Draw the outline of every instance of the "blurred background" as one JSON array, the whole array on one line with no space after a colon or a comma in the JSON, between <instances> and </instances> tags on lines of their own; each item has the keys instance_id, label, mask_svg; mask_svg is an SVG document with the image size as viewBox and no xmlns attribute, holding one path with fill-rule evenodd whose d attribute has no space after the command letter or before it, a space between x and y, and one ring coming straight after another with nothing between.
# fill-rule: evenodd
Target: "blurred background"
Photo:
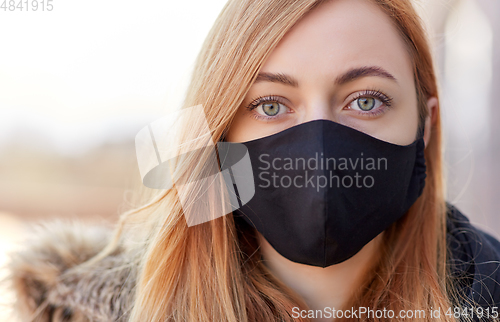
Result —
<instances>
[{"instance_id":1,"label":"blurred background","mask_svg":"<svg viewBox=\"0 0 500 322\"><path fill-rule=\"evenodd\" d=\"M24 238L27 226L37 221L55 218L73 219L113 224L126 205L133 188L141 183L135 155L134 138L140 129L180 105L195 58L207 33L226 0L194 1L189 2L150 0L140 2L112 0L63 1L53 0L53 11L0 11L0 265L4 264L7 252L17 249L16 242ZM500 109L496 108L500 100L495 94L500 91L500 2L496 0L419 0L414 2L428 29L439 74L445 133L445 156L447 176L447 198L470 218L474 224L500 238L500 193L500 137ZM0 322L8 313L8 305L0 306ZM9 295L1 290L0 303L6 303Z\"/></svg>"}]
</instances>

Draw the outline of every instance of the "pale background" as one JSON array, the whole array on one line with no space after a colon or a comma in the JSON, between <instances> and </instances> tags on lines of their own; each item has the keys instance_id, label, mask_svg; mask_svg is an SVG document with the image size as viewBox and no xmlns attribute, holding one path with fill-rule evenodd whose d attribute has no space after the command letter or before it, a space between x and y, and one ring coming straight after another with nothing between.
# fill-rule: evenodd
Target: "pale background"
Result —
<instances>
[{"instance_id":1,"label":"pale background","mask_svg":"<svg viewBox=\"0 0 500 322\"><path fill-rule=\"evenodd\" d=\"M113 223L125 206L132 187L140 183L134 148L134 138L139 129L180 105L194 60L209 29L226 1L219 0L183 2L179 1L53 0L54 10L50 12L0 12L0 266L7 260L6 253L15 249L18 241L23 239L26 226L34 222L53 218L82 219L90 222ZM498 108L500 88L500 2L493 0L421 0L416 3L427 22L439 71L445 131L448 198L478 226L500 238L500 222L497 210L500 206L500 170L496 165L500 160L500 112ZM9 309L7 292L0 290L0 321L4 321Z\"/></svg>"}]
</instances>

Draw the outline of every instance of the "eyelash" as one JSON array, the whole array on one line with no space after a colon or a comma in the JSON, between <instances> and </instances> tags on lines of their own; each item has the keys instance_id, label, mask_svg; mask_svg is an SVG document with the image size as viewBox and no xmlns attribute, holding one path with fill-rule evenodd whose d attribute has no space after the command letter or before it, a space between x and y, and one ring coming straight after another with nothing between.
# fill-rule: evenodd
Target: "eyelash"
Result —
<instances>
[{"instance_id":1,"label":"eyelash","mask_svg":"<svg viewBox=\"0 0 500 322\"><path fill-rule=\"evenodd\" d=\"M356 110L352 110L359 113L359 115L374 117L379 115L385 112L384 108L389 108L392 106L393 98L385 94L381 91L376 89L369 89L357 93L356 96L346 105L348 106L358 99L365 97L369 97L378 99L384 104L374 111L368 111L364 112ZM252 101L247 107L249 111L253 110L263 103L274 102L286 105L286 104L281 97L273 95L269 96L261 96L254 99ZM272 119L274 120L280 117L282 114L275 116L269 116L259 115L253 114L252 116L257 119L271 120Z\"/></svg>"},{"instance_id":2,"label":"eyelash","mask_svg":"<svg viewBox=\"0 0 500 322\"><path fill-rule=\"evenodd\" d=\"M351 104L358 99L368 97L379 99L383 105L376 109L377 110L362 112L363 111L352 110L360 115L371 117L375 117L382 114L389 108L392 106L393 98L385 94L381 91L376 89L369 89L358 93L356 95L347 105Z\"/></svg>"},{"instance_id":3,"label":"eyelash","mask_svg":"<svg viewBox=\"0 0 500 322\"><path fill-rule=\"evenodd\" d=\"M370 97L377 98L389 108L392 104L393 98L385 94L379 90L373 89L368 89L370 90L365 90L360 93L359 93L353 98L349 104L356 100L357 99L364 97Z\"/></svg>"},{"instance_id":4,"label":"eyelash","mask_svg":"<svg viewBox=\"0 0 500 322\"><path fill-rule=\"evenodd\" d=\"M253 110L263 103L274 102L286 105L286 104L282 98L278 96L270 95L272 96L261 96L254 99L252 101L247 107L248 110L251 111ZM281 114L277 116L270 116L258 115L254 113L253 112L252 116L257 119L266 120L274 120L279 118L282 114Z\"/></svg>"}]
</instances>

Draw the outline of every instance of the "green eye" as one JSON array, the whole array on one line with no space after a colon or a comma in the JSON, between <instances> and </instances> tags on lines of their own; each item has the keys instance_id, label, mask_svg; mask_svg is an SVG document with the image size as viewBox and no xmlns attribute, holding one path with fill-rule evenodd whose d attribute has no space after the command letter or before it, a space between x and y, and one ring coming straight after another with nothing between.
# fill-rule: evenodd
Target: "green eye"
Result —
<instances>
[{"instance_id":1,"label":"green eye","mask_svg":"<svg viewBox=\"0 0 500 322\"><path fill-rule=\"evenodd\" d=\"M265 114L269 116L274 116L278 114L280 109L279 104L280 103L274 102L269 102L271 103L266 103L262 104L262 109Z\"/></svg>"},{"instance_id":2,"label":"green eye","mask_svg":"<svg viewBox=\"0 0 500 322\"><path fill-rule=\"evenodd\" d=\"M369 111L373 109L375 106L375 99L373 98L359 98L357 104L361 110L365 111Z\"/></svg>"}]
</instances>

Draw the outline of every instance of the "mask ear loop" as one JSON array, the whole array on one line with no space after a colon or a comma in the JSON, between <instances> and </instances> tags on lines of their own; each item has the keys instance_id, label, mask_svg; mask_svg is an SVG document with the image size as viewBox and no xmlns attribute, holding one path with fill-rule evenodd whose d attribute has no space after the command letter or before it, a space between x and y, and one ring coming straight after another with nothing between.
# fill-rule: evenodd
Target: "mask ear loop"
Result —
<instances>
[{"instance_id":1,"label":"mask ear loop","mask_svg":"<svg viewBox=\"0 0 500 322\"><path fill-rule=\"evenodd\" d=\"M418 122L420 123L417 131L417 140L423 139L424 135L425 122Z\"/></svg>"}]
</instances>

